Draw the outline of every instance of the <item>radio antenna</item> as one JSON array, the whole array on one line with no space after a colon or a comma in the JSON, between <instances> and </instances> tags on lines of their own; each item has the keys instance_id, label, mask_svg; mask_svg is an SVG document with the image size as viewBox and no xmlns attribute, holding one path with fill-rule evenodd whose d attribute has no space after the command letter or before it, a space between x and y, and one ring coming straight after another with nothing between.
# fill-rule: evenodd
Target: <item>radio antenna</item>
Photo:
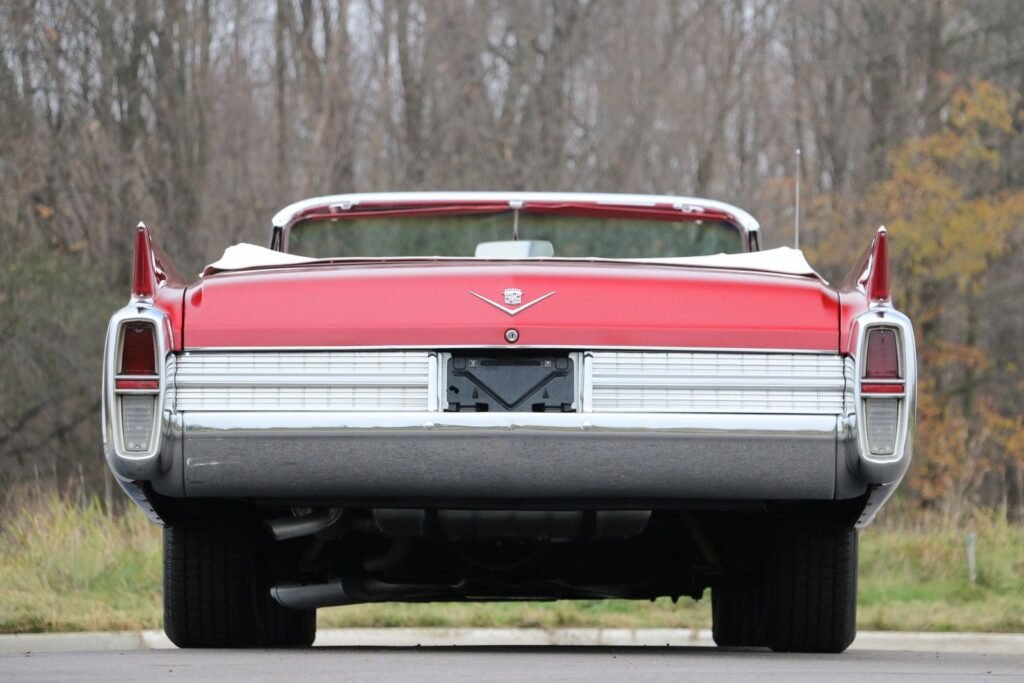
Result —
<instances>
[{"instance_id":1,"label":"radio antenna","mask_svg":"<svg viewBox=\"0 0 1024 683\"><path fill-rule=\"evenodd\" d=\"M519 212L524 206L524 202L521 200L509 200L509 206L513 211L513 234L512 238L515 242L519 240Z\"/></svg>"},{"instance_id":2,"label":"radio antenna","mask_svg":"<svg viewBox=\"0 0 1024 683\"><path fill-rule=\"evenodd\" d=\"M801 150L798 146L796 150L795 192L795 208L794 212L795 234L794 249L800 249L800 196L801 174Z\"/></svg>"}]
</instances>

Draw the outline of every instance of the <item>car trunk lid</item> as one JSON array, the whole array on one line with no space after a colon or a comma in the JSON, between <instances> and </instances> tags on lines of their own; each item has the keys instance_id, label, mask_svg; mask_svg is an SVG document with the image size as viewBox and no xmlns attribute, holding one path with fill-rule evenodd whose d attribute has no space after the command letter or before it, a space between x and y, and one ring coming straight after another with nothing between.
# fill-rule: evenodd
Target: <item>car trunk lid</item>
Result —
<instances>
[{"instance_id":1,"label":"car trunk lid","mask_svg":"<svg viewBox=\"0 0 1024 683\"><path fill-rule=\"evenodd\" d=\"M227 348L394 347L445 348L471 346L593 348L725 348L836 351L838 346L838 298L819 278L672 265L556 262L404 262L304 266L222 273L205 278L186 294L185 347Z\"/></svg>"}]
</instances>

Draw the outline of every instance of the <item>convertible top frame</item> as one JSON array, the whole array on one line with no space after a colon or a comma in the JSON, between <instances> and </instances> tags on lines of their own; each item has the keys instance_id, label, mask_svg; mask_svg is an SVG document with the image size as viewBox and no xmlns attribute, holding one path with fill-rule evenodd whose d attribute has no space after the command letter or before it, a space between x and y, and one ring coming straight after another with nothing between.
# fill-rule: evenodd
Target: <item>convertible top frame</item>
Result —
<instances>
[{"instance_id":1,"label":"convertible top frame","mask_svg":"<svg viewBox=\"0 0 1024 683\"><path fill-rule=\"evenodd\" d=\"M286 252L290 228L306 220L354 219L360 217L390 215L410 216L442 213L487 213L505 210L536 210L541 212L643 218L659 220L677 219L726 221L736 226L743 234L744 241L749 251L759 250L759 224L755 218L738 207L714 200L682 196L596 193L508 192L398 192L385 193L342 194L316 197L294 203L280 210L272 219L270 248Z\"/></svg>"}]
</instances>

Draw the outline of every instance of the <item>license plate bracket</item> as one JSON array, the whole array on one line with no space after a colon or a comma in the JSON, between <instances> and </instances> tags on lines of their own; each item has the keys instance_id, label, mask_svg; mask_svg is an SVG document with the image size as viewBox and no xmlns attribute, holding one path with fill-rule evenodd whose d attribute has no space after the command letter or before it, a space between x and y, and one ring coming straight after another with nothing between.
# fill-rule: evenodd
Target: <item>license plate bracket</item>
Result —
<instances>
[{"instance_id":1,"label":"license plate bracket","mask_svg":"<svg viewBox=\"0 0 1024 683\"><path fill-rule=\"evenodd\" d=\"M458 353L448 357L446 367L446 412L574 412L575 363L568 353L554 354L510 354L492 353L488 354Z\"/></svg>"}]
</instances>

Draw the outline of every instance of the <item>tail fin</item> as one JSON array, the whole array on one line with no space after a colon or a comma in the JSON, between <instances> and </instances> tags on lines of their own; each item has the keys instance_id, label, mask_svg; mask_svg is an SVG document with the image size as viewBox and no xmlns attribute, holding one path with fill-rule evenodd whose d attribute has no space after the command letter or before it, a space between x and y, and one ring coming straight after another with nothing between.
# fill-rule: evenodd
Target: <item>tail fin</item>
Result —
<instances>
[{"instance_id":1,"label":"tail fin","mask_svg":"<svg viewBox=\"0 0 1024 683\"><path fill-rule=\"evenodd\" d=\"M137 227L131 298L136 301L141 300L152 300L156 292L157 284L156 269L150 233L144 223L140 222Z\"/></svg>"},{"instance_id":2,"label":"tail fin","mask_svg":"<svg viewBox=\"0 0 1024 683\"><path fill-rule=\"evenodd\" d=\"M887 230L884 226L880 226L871 244L848 274L845 279L840 289L844 291L862 291L872 303L891 303L890 267Z\"/></svg>"},{"instance_id":3,"label":"tail fin","mask_svg":"<svg viewBox=\"0 0 1024 683\"><path fill-rule=\"evenodd\" d=\"M890 270L887 229L882 225L877 232L872 247L872 255L869 266L865 288L871 301L887 303L891 302L890 279Z\"/></svg>"},{"instance_id":4,"label":"tail fin","mask_svg":"<svg viewBox=\"0 0 1024 683\"><path fill-rule=\"evenodd\" d=\"M131 299L135 301L144 300L151 302L159 285L183 286L187 284L182 276L175 268L161 248L152 241L150 233L144 223L140 222L137 227L136 242Z\"/></svg>"}]
</instances>

